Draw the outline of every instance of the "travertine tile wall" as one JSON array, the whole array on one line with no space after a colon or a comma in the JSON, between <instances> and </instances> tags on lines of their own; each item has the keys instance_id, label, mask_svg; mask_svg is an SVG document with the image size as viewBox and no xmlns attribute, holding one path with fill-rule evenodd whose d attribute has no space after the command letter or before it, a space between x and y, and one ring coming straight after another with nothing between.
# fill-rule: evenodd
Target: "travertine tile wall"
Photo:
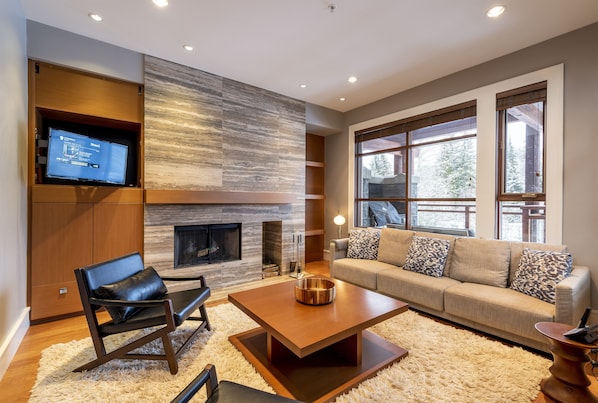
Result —
<instances>
[{"instance_id":1,"label":"travertine tile wall","mask_svg":"<svg viewBox=\"0 0 598 403\"><path fill-rule=\"evenodd\" d=\"M282 233L273 235L280 237L283 270L287 270L292 251L292 233L305 231L305 104L298 100L198 70L152 57L145 56L145 74L144 189L221 191L278 192L295 194L297 199L292 204L270 205L243 204L237 205L145 205L144 256L146 264L161 270L171 269L173 265L174 225L225 223L242 222L242 261L199 266L177 270L182 274L203 274L212 287L227 286L261 278L263 228L276 228L277 226L263 226L263 222L282 221Z\"/></svg>"}]
</instances>

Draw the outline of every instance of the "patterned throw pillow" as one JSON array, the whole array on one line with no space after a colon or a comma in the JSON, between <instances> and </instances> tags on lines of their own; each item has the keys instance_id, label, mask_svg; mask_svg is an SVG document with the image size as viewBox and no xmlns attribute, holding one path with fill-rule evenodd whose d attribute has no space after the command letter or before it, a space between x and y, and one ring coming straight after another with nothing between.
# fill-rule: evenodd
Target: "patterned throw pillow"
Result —
<instances>
[{"instance_id":1,"label":"patterned throw pillow","mask_svg":"<svg viewBox=\"0 0 598 403\"><path fill-rule=\"evenodd\" d=\"M556 295L556 285L570 274L572 269L572 257L570 253L537 250L525 248L522 253L515 277L511 285L512 289L550 303L554 304Z\"/></svg>"},{"instance_id":2,"label":"patterned throw pillow","mask_svg":"<svg viewBox=\"0 0 598 403\"><path fill-rule=\"evenodd\" d=\"M450 243L448 240L433 238L414 236L411 242L403 269L416 272L435 277L442 277L448 254Z\"/></svg>"},{"instance_id":3,"label":"patterned throw pillow","mask_svg":"<svg viewBox=\"0 0 598 403\"><path fill-rule=\"evenodd\" d=\"M375 260L377 259L380 236L380 230L360 229L350 231L349 236L347 254L348 258Z\"/></svg>"}]
</instances>

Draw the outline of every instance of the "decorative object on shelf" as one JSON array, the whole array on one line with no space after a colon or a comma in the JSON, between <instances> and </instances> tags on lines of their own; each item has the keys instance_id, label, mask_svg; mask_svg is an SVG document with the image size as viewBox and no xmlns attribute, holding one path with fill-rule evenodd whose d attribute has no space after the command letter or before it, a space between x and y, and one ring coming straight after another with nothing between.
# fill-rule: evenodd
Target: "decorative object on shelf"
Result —
<instances>
[{"instance_id":1,"label":"decorative object on shelf","mask_svg":"<svg viewBox=\"0 0 598 403\"><path fill-rule=\"evenodd\" d=\"M338 213L334 218L333 220L334 222L338 227L338 238L340 239L342 236L342 226L345 224L346 220L344 216L340 214L340 210L339 208Z\"/></svg>"},{"instance_id":2,"label":"decorative object on shelf","mask_svg":"<svg viewBox=\"0 0 598 403\"><path fill-rule=\"evenodd\" d=\"M293 233L293 254L292 259L290 263L290 276L299 279L303 277L305 273L301 273L304 266L304 238L302 233Z\"/></svg>"},{"instance_id":3,"label":"decorative object on shelf","mask_svg":"<svg viewBox=\"0 0 598 403\"><path fill-rule=\"evenodd\" d=\"M297 301L309 305L323 305L328 304L334 301L336 294L336 290L335 283L331 280L319 277L311 277L297 280L294 288Z\"/></svg>"}]
</instances>

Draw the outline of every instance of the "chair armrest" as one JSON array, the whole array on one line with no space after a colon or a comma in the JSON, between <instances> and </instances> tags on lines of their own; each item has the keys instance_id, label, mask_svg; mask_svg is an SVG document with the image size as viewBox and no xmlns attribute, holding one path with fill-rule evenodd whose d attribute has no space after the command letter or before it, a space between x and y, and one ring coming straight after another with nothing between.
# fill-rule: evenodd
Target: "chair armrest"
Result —
<instances>
[{"instance_id":1,"label":"chair armrest","mask_svg":"<svg viewBox=\"0 0 598 403\"><path fill-rule=\"evenodd\" d=\"M178 394L170 403L187 403L204 385L206 386L207 398L209 398L218 385L218 381L215 366L209 363L185 388L185 389Z\"/></svg>"},{"instance_id":2,"label":"chair armrest","mask_svg":"<svg viewBox=\"0 0 598 403\"><path fill-rule=\"evenodd\" d=\"M555 312L555 321L559 323L563 323L572 325L576 325L586 308L591 305L590 294L590 272L588 267L584 266L574 266L570 275L557 284L556 289Z\"/></svg>"}]
</instances>

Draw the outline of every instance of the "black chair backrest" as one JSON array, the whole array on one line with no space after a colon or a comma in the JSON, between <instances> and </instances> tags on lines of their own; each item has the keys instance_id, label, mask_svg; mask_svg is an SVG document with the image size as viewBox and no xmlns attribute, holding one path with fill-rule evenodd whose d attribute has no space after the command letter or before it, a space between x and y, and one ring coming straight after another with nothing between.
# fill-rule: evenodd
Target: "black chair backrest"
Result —
<instances>
[{"instance_id":1,"label":"black chair backrest","mask_svg":"<svg viewBox=\"0 0 598 403\"><path fill-rule=\"evenodd\" d=\"M82 277L88 298L92 296L94 291L98 288L103 285L114 283L120 281L133 275L144 269L142 258L138 252L134 253L78 269Z\"/></svg>"}]
</instances>

